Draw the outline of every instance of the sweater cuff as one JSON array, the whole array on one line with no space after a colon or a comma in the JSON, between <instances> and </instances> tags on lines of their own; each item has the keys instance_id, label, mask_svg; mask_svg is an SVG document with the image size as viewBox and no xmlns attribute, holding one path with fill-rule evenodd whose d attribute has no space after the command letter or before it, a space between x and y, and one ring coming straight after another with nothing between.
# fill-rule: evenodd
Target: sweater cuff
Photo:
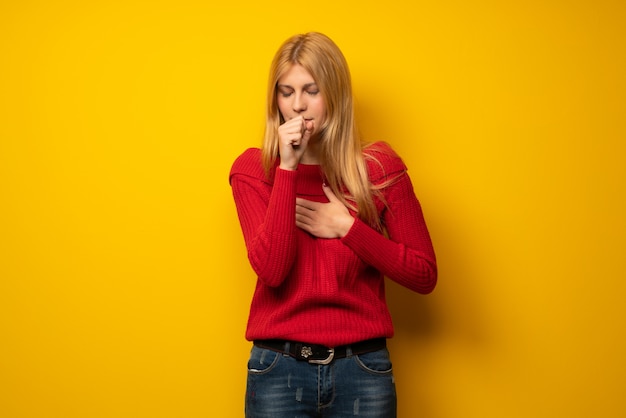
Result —
<instances>
[{"instance_id":1,"label":"sweater cuff","mask_svg":"<svg viewBox=\"0 0 626 418\"><path fill-rule=\"evenodd\" d=\"M358 254L362 253L363 249L372 248L371 241L376 241L379 237L380 234L367 225L367 224L357 217L355 217L355 220L348 233L340 240Z\"/></svg>"},{"instance_id":2,"label":"sweater cuff","mask_svg":"<svg viewBox=\"0 0 626 418\"><path fill-rule=\"evenodd\" d=\"M274 186L275 185L280 182L293 182L293 183L295 187L295 181L297 174L297 170L289 170L281 169L280 167L276 167L274 182Z\"/></svg>"}]
</instances>

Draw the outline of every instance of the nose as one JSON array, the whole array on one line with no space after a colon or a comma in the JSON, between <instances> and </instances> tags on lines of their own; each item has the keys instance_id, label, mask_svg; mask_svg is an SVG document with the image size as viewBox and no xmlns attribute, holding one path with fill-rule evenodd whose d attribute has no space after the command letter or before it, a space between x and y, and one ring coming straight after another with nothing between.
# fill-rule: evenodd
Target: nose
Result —
<instances>
[{"instance_id":1,"label":"nose","mask_svg":"<svg viewBox=\"0 0 626 418\"><path fill-rule=\"evenodd\" d=\"M294 99L292 105L294 112L300 113L306 110L307 106L306 99L302 93L296 93L298 94L294 94Z\"/></svg>"}]
</instances>

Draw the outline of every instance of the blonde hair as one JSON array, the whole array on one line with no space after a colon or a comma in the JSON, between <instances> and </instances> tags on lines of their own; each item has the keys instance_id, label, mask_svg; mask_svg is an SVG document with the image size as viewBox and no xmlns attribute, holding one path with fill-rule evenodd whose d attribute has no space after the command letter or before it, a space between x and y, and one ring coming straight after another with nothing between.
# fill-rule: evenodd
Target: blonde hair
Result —
<instances>
[{"instance_id":1,"label":"blonde hair","mask_svg":"<svg viewBox=\"0 0 626 418\"><path fill-rule=\"evenodd\" d=\"M263 164L267 173L273 167L279 155L278 129L283 120L277 104L277 82L294 64L299 64L311 74L317 85L323 98L326 110L325 121L320 130L320 137L318 145L320 165L328 185L336 196L348 207L356 211L359 218L372 226L380 228L380 221L373 197L379 187L373 188L369 181L362 143L358 135L354 114L351 78L346 60L341 51L331 39L320 33L312 32L307 34L297 35L284 42L277 52L271 64L268 85L266 116L266 126L262 151Z\"/></svg>"}]
</instances>

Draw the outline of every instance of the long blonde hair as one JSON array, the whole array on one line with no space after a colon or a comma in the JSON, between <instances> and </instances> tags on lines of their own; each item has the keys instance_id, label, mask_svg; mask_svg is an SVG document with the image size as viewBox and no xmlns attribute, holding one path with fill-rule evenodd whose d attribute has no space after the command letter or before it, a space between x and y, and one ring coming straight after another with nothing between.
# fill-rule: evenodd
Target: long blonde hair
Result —
<instances>
[{"instance_id":1,"label":"long blonde hair","mask_svg":"<svg viewBox=\"0 0 626 418\"><path fill-rule=\"evenodd\" d=\"M335 195L348 207L356 211L360 219L375 227L380 227L380 222L373 197L379 187L373 188L369 181L366 164L363 154L363 145L358 135L354 114L351 78L347 63L341 51L331 39L320 33L312 32L307 34L297 35L284 42L277 52L271 64L268 85L266 116L266 126L262 151L263 164L267 173L273 167L279 155L278 128L284 121L277 105L277 82L294 64L299 64L312 75L324 100L326 112L325 121L320 130L320 137L318 145L320 165L329 186Z\"/></svg>"}]
</instances>

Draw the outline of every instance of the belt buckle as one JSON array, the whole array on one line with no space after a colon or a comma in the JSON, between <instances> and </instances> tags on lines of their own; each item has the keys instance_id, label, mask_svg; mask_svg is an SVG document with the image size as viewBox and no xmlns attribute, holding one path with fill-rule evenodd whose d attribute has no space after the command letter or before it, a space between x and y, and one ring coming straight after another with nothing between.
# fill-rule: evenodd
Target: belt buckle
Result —
<instances>
[{"instance_id":1,"label":"belt buckle","mask_svg":"<svg viewBox=\"0 0 626 418\"><path fill-rule=\"evenodd\" d=\"M328 351L329 354L327 358L319 360L315 359L308 360L309 364L327 365L331 363L334 357L335 352L334 348L329 348Z\"/></svg>"}]
</instances>

